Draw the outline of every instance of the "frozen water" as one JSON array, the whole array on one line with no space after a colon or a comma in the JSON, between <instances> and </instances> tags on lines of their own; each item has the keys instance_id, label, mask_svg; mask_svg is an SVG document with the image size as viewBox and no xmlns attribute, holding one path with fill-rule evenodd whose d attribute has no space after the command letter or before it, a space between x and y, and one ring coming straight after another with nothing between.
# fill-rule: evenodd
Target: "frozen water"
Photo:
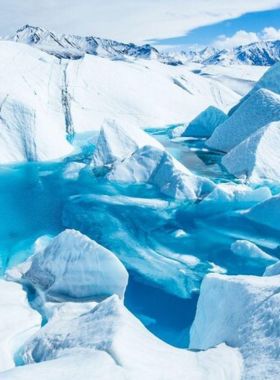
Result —
<instances>
[{"instance_id":1,"label":"frozen water","mask_svg":"<svg viewBox=\"0 0 280 380\"><path fill-rule=\"evenodd\" d=\"M266 89L260 89L251 96L222 124L216 128L213 134L207 142L207 146L222 151L228 152L239 144L259 129L272 122L280 120L280 96Z\"/></svg>"},{"instance_id":2,"label":"frozen water","mask_svg":"<svg viewBox=\"0 0 280 380\"><path fill-rule=\"evenodd\" d=\"M128 280L128 275L124 267L114 254L79 232L74 230L66 230L53 239L44 250L34 254L25 262L14 268L10 269L7 273L9 279L32 285L36 289L48 299L52 298L56 300L73 299L92 299L100 297L104 297L116 294L121 298L123 298Z\"/></svg>"},{"instance_id":3,"label":"frozen water","mask_svg":"<svg viewBox=\"0 0 280 380\"><path fill-rule=\"evenodd\" d=\"M200 114L187 126L185 130L181 135L187 137L210 137L213 133L216 128L221 124L226 121L227 115L222 111L214 106L210 106Z\"/></svg>"}]
</instances>

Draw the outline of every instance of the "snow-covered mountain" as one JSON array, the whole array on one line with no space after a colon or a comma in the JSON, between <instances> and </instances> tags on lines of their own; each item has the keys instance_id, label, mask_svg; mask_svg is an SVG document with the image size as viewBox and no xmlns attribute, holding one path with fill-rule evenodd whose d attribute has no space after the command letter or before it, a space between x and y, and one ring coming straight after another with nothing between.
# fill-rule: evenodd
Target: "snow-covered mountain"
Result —
<instances>
[{"instance_id":1,"label":"snow-covered mountain","mask_svg":"<svg viewBox=\"0 0 280 380\"><path fill-rule=\"evenodd\" d=\"M250 45L242 45L232 49L224 49L220 50L213 47L207 47L200 51L180 52L171 52L166 55L173 58L177 61L180 61L185 64L190 62L195 63L200 63L204 65L220 65L224 66L237 65L266 66L271 66L280 61L280 40L274 41L264 41L248 44Z\"/></svg>"},{"instance_id":2,"label":"snow-covered mountain","mask_svg":"<svg viewBox=\"0 0 280 380\"><path fill-rule=\"evenodd\" d=\"M138 46L132 43L127 44L107 39L90 36L84 37L72 35L60 34L50 31L42 27L37 27L26 25L16 31L15 34L1 38L2 40L11 41L27 44L46 52L59 58L78 59L84 56L85 54L96 55L103 57L114 59L122 59L126 57L132 57L144 59L153 59L171 65L181 65L182 63L171 56L163 55L155 48L148 44Z\"/></svg>"}]
</instances>

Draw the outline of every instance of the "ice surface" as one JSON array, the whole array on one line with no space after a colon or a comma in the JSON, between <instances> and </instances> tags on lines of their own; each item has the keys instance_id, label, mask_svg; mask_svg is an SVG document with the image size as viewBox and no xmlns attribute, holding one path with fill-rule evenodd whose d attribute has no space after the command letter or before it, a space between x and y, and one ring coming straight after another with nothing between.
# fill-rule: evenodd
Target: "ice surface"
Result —
<instances>
[{"instance_id":1,"label":"ice surface","mask_svg":"<svg viewBox=\"0 0 280 380\"><path fill-rule=\"evenodd\" d=\"M186 68L164 65L159 62L137 59L130 61L113 61L96 56L88 55L81 59L73 60L61 60L29 46L14 42L0 41L0 80L1 84L0 99L1 130L0 143L0 163L26 161L45 161L54 160L69 154L73 148L70 143L74 133L99 130L105 117L118 117L119 122L126 127L166 126L175 123L184 123L194 117L205 108L212 104L225 110L238 101L240 96L214 81L198 77Z\"/></svg>"},{"instance_id":2,"label":"ice surface","mask_svg":"<svg viewBox=\"0 0 280 380\"><path fill-rule=\"evenodd\" d=\"M77 231L73 230L66 230L60 234L49 244L45 250L37 253L32 256L25 262L7 272L9 279L14 279L25 284L27 283L31 285L41 293L42 291L47 299L88 299L116 294L121 298L123 298L128 280L128 275L124 267L113 253Z\"/></svg>"},{"instance_id":3,"label":"ice surface","mask_svg":"<svg viewBox=\"0 0 280 380\"><path fill-rule=\"evenodd\" d=\"M192 121L190 123L187 127L185 131L183 132L182 136L191 137L210 137L216 128L221 124L226 121L227 115L222 111L216 107L210 106L200 114Z\"/></svg>"},{"instance_id":4,"label":"ice surface","mask_svg":"<svg viewBox=\"0 0 280 380\"><path fill-rule=\"evenodd\" d=\"M25 341L41 327L41 316L29 306L26 293L20 284L10 283L0 279L0 372L5 371L15 366L16 356L17 352Z\"/></svg>"},{"instance_id":5,"label":"ice surface","mask_svg":"<svg viewBox=\"0 0 280 380\"><path fill-rule=\"evenodd\" d=\"M280 194L272 197L267 200L256 205L253 208L242 214L247 218L256 223L267 226L273 229L280 230Z\"/></svg>"},{"instance_id":6,"label":"ice surface","mask_svg":"<svg viewBox=\"0 0 280 380\"><path fill-rule=\"evenodd\" d=\"M108 165L112 164L116 161L120 161L127 157L131 156L137 149L147 145L153 146L159 149L164 149L162 145L158 141L148 134L138 128L131 126L125 128L114 120L108 119L104 121L102 126L92 160L92 165L96 167Z\"/></svg>"},{"instance_id":7,"label":"ice surface","mask_svg":"<svg viewBox=\"0 0 280 380\"><path fill-rule=\"evenodd\" d=\"M195 176L185 167L175 159L167 152L152 146L145 146L139 149L130 157L115 165L111 171L105 176L111 181L122 181L130 183L136 182L146 182L157 186L163 194L176 199L195 199L200 196L209 192L214 188L214 184L209 180L205 178Z\"/></svg>"},{"instance_id":8,"label":"ice surface","mask_svg":"<svg viewBox=\"0 0 280 380\"><path fill-rule=\"evenodd\" d=\"M96 353L97 357L96 361L97 367L103 367L104 359L99 353L107 354L107 365L111 363L108 358L112 359L111 366L111 379L115 378L116 365L119 369L119 373L130 379L176 380L187 377L193 380L203 380L207 374L207 379L220 380L236 380L241 378L242 370L242 362L238 351L223 345L206 352L196 353L174 348L164 343L149 333L141 323L125 308L120 300L114 296L102 302L89 312L71 320L57 319L50 322L26 343L22 351L22 358L25 363L44 362L43 368L47 369L47 363L50 363L51 368L56 365L52 360L57 360L66 353L73 356L79 350L88 350L88 355L85 351L84 359L79 355L73 360L78 367L82 367L86 375L92 368L86 358ZM23 374L32 371L32 365L23 368ZM34 369L35 373L39 370L38 364Z\"/></svg>"},{"instance_id":9,"label":"ice surface","mask_svg":"<svg viewBox=\"0 0 280 380\"><path fill-rule=\"evenodd\" d=\"M201 201L196 207L196 211L206 214L209 213L213 214L214 213L227 212L231 210L238 209L246 209L252 207L257 204L270 198L272 193L268 187L262 187L255 189L250 188L249 186L243 185L239 185L232 183L223 183L217 185L214 190Z\"/></svg>"},{"instance_id":10,"label":"ice surface","mask_svg":"<svg viewBox=\"0 0 280 380\"><path fill-rule=\"evenodd\" d=\"M280 261L277 262L267 267L263 275L264 276L272 276L279 275L280 273Z\"/></svg>"},{"instance_id":11,"label":"ice surface","mask_svg":"<svg viewBox=\"0 0 280 380\"><path fill-rule=\"evenodd\" d=\"M227 152L235 147L259 129L272 122L280 120L280 96L266 89L260 89L247 99L225 122L215 129L214 133L207 142L208 147Z\"/></svg>"},{"instance_id":12,"label":"ice surface","mask_svg":"<svg viewBox=\"0 0 280 380\"><path fill-rule=\"evenodd\" d=\"M258 130L234 148L222 158L222 163L229 172L239 178L246 178L246 180L252 183L260 183L264 181L278 181L280 177L280 154L279 150L280 138L280 122L273 122Z\"/></svg>"},{"instance_id":13,"label":"ice surface","mask_svg":"<svg viewBox=\"0 0 280 380\"><path fill-rule=\"evenodd\" d=\"M235 255L247 258L258 259L261 261L273 262L277 262L277 258L273 257L274 256L269 255L263 251L253 243L248 241L242 240L238 240L231 245L231 250Z\"/></svg>"},{"instance_id":14,"label":"ice surface","mask_svg":"<svg viewBox=\"0 0 280 380\"><path fill-rule=\"evenodd\" d=\"M191 330L191 337L190 348L207 349L225 341L229 346L239 348L244 360L244 380L277 379L279 375L279 307L280 303L279 284L280 276L265 277L245 276L224 276L216 274L212 274L205 277L202 286L195 320Z\"/></svg>"}]
</instances>

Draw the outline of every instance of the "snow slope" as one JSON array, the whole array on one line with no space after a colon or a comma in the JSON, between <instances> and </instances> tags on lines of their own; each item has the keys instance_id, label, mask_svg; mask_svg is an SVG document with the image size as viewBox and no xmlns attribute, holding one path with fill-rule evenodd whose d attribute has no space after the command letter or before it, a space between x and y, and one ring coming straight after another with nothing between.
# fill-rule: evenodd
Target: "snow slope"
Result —
<instances>
[{"instance_id":1,"label":"snow slope","mask_svg":"<svg viewBox=\"0 0 280 380\"><path fill-rule=\"evenodd\" d=\"M79 232L74 230L66 230L60 234L43 250L33 255L25 262L7 272L8 278L26 284L32 285L39 293L43 293L46 298L58 300L79 299L93 299L99 297L104 297L116 294L123 299L128 280L128 275L124 267L114 254Z\"/></svg>"},{"instance_id":2,"label":"snow slope","mask_svg":"<svg viewBox=\"0 0 280 380\"><path fill-rule=\"evenodd\" d=\"M194 380L212 379L217 380L236 380L241 378L242 368L242 362L238 351L223 345L206 352L196 353L174 348L161 341L146 330L144 326L125 308L120 300L113 296L97 305L94 309L71 320L57 319L46 324L39 333L32 337L25 345L22 350L22 358L25 364L46 362L42 367L48 372L48 363L51 371L57 370L56 365L52 360L57 360L64 364L60 359L67 355L72 356L73 362L78 368L82 367L86 377L92 368L87 358L96 355L95 363L97 367L109 366L104 373L112 372L109 379L124 378L134 380L142 379L165 380L177 380L183 378ZM15 375L20 373L28 375L40 370L39 365L32 364L14 371ZM104 379L104 375L100 372L94 379ZM78 349L84 352L84 358L80 355L76 355ZM10 378L3 374L0 379ZM63 361L67 364L67 360Z\"/></svg>"},{"instance_id":3,"label":"snow slope","mask_svg":"<svg viewBox=\"0 0 280 380\"><path fill-rule=\"evenodd\" d=\"M219 83L202 78L190 72L186 67L165 65L157 61L137 58L117 61L87 54L82 59L72 60L62 60L26 45L14 42L0 41L0 114L1 118L0 155L0 163L24 161L42 161L53 160L69 154L73 149L70 143L73 133L99 130L105 117L114 117L127 128L131 125L136 127L161 126L189 121L209 105L214 105L224 110L228 109L239 100L239 96Z\"/></svg>"},{"instance_id":4,"label":"snow slope","mask_svg":"<svg viewBox=\"0 0 280 380\"><path fill-rule=\"evenodd\" d=\"M230 173L240 178L244 178L251 183L260 183L266 180L279 182L280 176L280 154L279 150L280 142L280 122L274 122L265 126L258 130L243 141L223 157L222 163L228 171Z\"/></svg>"},{"instance_id":5,"label":"snow slope","mask_svg":"<svg viewBox=\"0 0 280 380\"><path fill-rule=\"evenodd\" d=\"M27 298L27 293L23 290L21 285L7 282L1 279L0 280L0 372L5 371L15 366L15 357L22 344L41 327L41 315L38 313L29 306Z\"/></svg>"},{"instance_id":6,"label":"snow slope","mask_svg":"<svg viewBox=\"0 0 280 380\"><path fill-rule=\"evenodd\" d=\"M207 275L202 284L201 293L198 303L197 312L194 323L191 329L191 336L190 347L197 349L207 349L221 343L225 342L232 347L238 347L244 359L244 380L258 380L262 379L275 380L279 377L279 308L280 304L279 285L280 276L265 277L243 276L224 276L216 274Z\"/></svg>"},{"instance_id":7,"label":"snow slope","mask_svg":"<svg viewBox=\"0 0 280 380\"><path fill-rule=\"evenodd\" d=\"M207 142L206 144L210 147L218 150L228 152L259 129L271 122L280 120L280 96L266 89L260 89L251 96L222 124L216 128L213 134Z\"/></svg>"}]
</instances>

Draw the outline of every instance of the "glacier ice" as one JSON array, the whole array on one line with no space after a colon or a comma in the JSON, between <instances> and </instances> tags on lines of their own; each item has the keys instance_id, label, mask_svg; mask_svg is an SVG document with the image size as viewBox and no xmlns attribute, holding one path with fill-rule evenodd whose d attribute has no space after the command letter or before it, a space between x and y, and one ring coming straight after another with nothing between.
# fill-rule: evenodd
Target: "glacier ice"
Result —
<instances>
[{"instance_id":1,"label":"glacier ice","mask_svg":"<svg viewBox=\"0 0 280 380\"><path fill-rule=\"evenodd\" d=\"M222 163L229 172L239 178L244 178L247 182L256 183L261 183L265 181L278 181L280 177L280 155L279 151L280 137L280 122L273 122L261 128L247 138L225 155L222 160Z\"/></svg>"},{"instance_id":2,"label":"glacier ice","mask_svg":"<svg viewBox=\"0 0 280 380\"><path fill-rule=\"evenodd\" d=\"M275 262L277 263L268 266L265 271L263 275L264 276L272 276L279 275L280 273L280 261Z\"/></svg>"},{"instance_id":3,"label":"glacier ice","mask_svg":"<svg viewBox=\"0 0 280 380\"><path fill-rule=\"evenodd\" d=\"M269 123L280 120L280 96L266 89L261 89L256 92L243 103L224 123L217 127L212 135L206 144L211 148L227 152L235 147L252 134Z\"/></svg>"},{"instance_id":4,"label":"glacier ice","mask_svg":"<svg viewBox=\"0 0 280 380\"><path fill-rule=\"evenodd\" d=\"M196 212L203 214L224 213L236 209L247 209L255 205L268 199L272 196L270 189L267 187L261 187L253 189L248 186L244 185L239 185L232 183L221 183L216 186L208 195L204 197L200 203L196 205Z\"/></svg>"},{"instance_id":5,"label":"glacier ice","mask_svg":"<svg viewBox=\"0 0 280 380\"><path fill-rule=\"evenodd\" d=\"M27 294L23 289L21 285L4 281L3 279L0 279L0 373L14 367L15 366L17 352L27 339L40 329L41 325L41 315L30 307L27 298Z\"/></svg>"},{"instance_id":6,"label":"glacier ice","mask_svg":"<svg viewBox=\"0 0 280 380\"><path fill-rule=\"evenodd\" d=\"M224 122L225 122L228 116L222 111L216 107L210 105L208 108L198 115L195 119L191 121L182 134L183 137L210 137L218 126Z\"/></svg>"},{"instance_id":7,"label":"glacier ice","mask_svg":"<svg viewBox=\"0 0 280 380\"><path fill-rule=\"evenodd\" d=\"M18 281L24 284L30 284L48 299L69 300L74 299L92 299L116 294L123 299L128 280L128 275L124 267L114 254L79 232L74 230L66 230L54 238L51 242L44 250L33 255L25 262L7 271L8 278Z\"/></svg>"},{"instance_id":8,"label":"glacier ice","mask_svg":"<svg viewBox=\"0 0 280 380\"><path fill-rule=\"evenodd\" d=\"M33 363L50 363L50 370L55 364L54 360L60 360L65 354L72 356L77 365L83 367L86 374L92 367L88 366L87 357L96 354L100 361L100 366L104 365L100 352L107 355L107 364L110 357L116 366L110 365L111 373L111 378L115 378L115 366L119 368L119 372L126 378L138 380L143 379L163 379L176 380L184 377L189 373L192 380L203 380L207 373L207 379L224 380L240 380L242 372L242 361L239 352L223 344L206 352L197 353L174 348L161 341L146 330L144 326L127 310L116 296L112 296L99 304L90 311L70 320L56 319L48 323L24 345L21 351L22 360L28 365L22 368L22 373L32 372ZM77 349L84 351L84 360L80 355L76 356ZM39 371L38 364L33 371ZM47 364L42 367L47 369ZM20 372L19 368L14 373ZM97 366L99 361L95 360Z\"/></svg>"},{"instance_id":9,"label":"glacier ice","mask_svg":"<svg viewBox=\"0 0 280 380\"><path fill-rule=\"evenodd\" d=\"M154 138L138 128L131 126L125 128L114 120L110 119L106 119L102 125L96 147L92 159L92 166L97 167L113 164L116 161L120 161L127 157L131 156L137 149L147 145L153 146L159 149L164 149L162 145Z\"/></svg>"},{"instance_id":10,"label":"glacier ice","mask_svg":"<svg viewBox=\"0 0 280 380\"><path fill-rule=\"evenodd\" d=\"M262 225L267 226L273 229L280 230L280 224L279 222L280 218L280 195L276 195L256 205L247 211L243 213L243 216L256 223Z\"/></svg>"},{"instance_id":11,"label":"glacier ice","mask_svg":"<svg viewBox=\"0 0 280 380\"><path fill-rule=\"evenodd\" d=\"M279 276L266 277L246 276L226 276L215 274L209 274L203 280L195 321L191 329L190 347L194 349L208 349L224 342L233 347L239 348L244 360L244 373L242 378L246 380L277 379L279 375L279 306L280 302L279 291Z\"/></svg>"},{"instance_id":12,"label":"glacier ice","mask_svg":"<svg viewBox=\"0 0 280 380\"><path fill-rule=\"evenodd\" d=\"M236 242L232 243L231 248L230 248L233 253L238 256L239 256L247 258L258 259L260 260L257 262L265 261L269 263L270 262L276 262L277 260L278 259L266 253L253 243L249 241L241 240L237 240Z\"/></svg>"},{"instance_id":13,"label":"glacier ice","mask_svg":"<svg viewBox=\"0 0 280 380\"><path fill-rule=\"evenodd\" d=\"M152 146L146 146L135 151L134 154L121 162L116 164L106 176L111 181L122 181L130 183L137 182L146 182L158 187L163 194L178 199L195 199L200 196L211 191L214 187L214 183L205 178L195 176L185 167L175 159L167 152Z\"/></svg>"}]
</instances>

